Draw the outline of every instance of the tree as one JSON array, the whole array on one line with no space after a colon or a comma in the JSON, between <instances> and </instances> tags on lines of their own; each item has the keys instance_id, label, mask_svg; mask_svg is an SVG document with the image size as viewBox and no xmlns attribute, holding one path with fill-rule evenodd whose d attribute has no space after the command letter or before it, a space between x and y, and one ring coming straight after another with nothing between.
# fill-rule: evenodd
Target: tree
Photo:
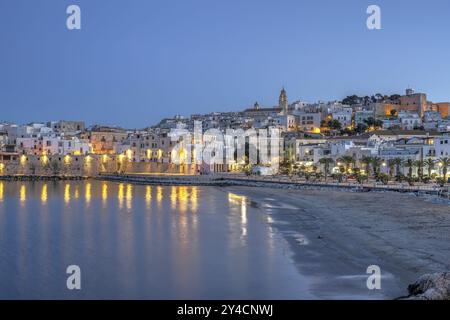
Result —
<instances>
[{"instance_id":1,"label":"tree","mask_svg":"<svg viewBox=\"0 0 450 320\"><path fill-rule=\"evenodd\" d=\"M390 176L386 174L382 173L381 174L380 173L378 177L379 181L380 181L385 185L387 185L389 181Z\"/></svg>"},{"instance_id":2,"label":"tree","mask_svg":"<svg viewBox=\"0 0 450 320\"><path fill-rule=\"evenodd\" d=\"M339 162L343 162L345 166L345 172L348 173L351 168L352 165L354 164L355 160L353 156L344 156L338 159Z\"/></svg>"},{"instance_id":3,"label":"tree","mask_svg":"<svg viewBox=\"0 0 450 320\"><path fill-rule=\"evenodd\" d=\"M363 103L366 107L367 106L369 105L371 101L369 96L365 96L364 98L363 96Z\"/></svg>"},{"instance_id":4,"label":"tree","mask_svg":"<svg viewBox=\"0 0 450 320\"><path fill-rule=\"evenodd\" d=\"M373 159L372 157L372 164L374 171L375 176L379 176L380 172L380 168L384 160L378 157L374 157Z\"/></svg>"},{"instance_id":5,"label":"tree","mask_svg":"<svg viewBox=\"0 0 450 320\"><path fill-rule=\"evenodd\" d=\"M408 168L408 178L411 179L412 179L413 171L414 167L415 169L416 163L411 159L407 159L407 160L403 162L404 167Z\"/></svg>"},{"instance_id":6,"label":"tree","mask_svg":"<svg viewBox=\"0 0 450 320\"><path fill-rule=\"evenodd\" d=\"M364 122L368 125L366 126L373 127L375 124L375 119L372 117L370 117L364 120Z\"/></svg>"},{"instance_id":7,"label":"tree","mask_svg":"<svg viewBox=\"0 0 450 320\"><path fill-rule=\"evenodd\" d=\"M393 161L395 165L396 169L396 175L398 181L401 175L401 167L403 163L402 159L400 158L394 158Z\"/></svg>"},{"instance_id":8,"label":"tree","mask_svg":"<svg viewBox=\"0 0 450 320\"><path fill-rule=\"evenodd\" d=\"M280 172L283 174L291 176L293 172L293 163L292 159L288 157L282 160L279 165L280 167Z\"/></svg>"},{"instance_id":9,"label":"tree","mask_svg":"<svg viewBox=\"0 0 450 320\"><path fill-rule=\"evenodd\" d=\"M395 167L396 167L396 163L395 159L389 159L387 165L388 163L389 171L389 175L391 179L394 175Z\"/></svg>"},{"instance_id":10,"label":"tree","mask_svg":"<svg viewBox=\"0 0 450 320\"><path fill-rule=\"evenodd\" d=\"M324 174L325 180L326 182L328 177L330 165L335 162L334 161L332 158L321 158L318 162L324 166Z\"/></svg>"},{"instance_id":11,"label":"tree","mask_svg":"<svg viewBox=\"0 0 450 320\"><path fill-rule=\"evenodd\" d=\"M355 129L354 129L356 133L360 134L366 132L368 128L367 125L360 123L358 124L357 125Z\"/></svg>"},{"instance_id":12,"label":"tree","mask_svg":"<svg viewBox=\"0 0 450 320\"><path fill-rule=\"evenodd\" d=\"M382 127L383 123L381 120L376 120L375 118L371 117L368 118L363 121L370 127L377 128L378 128Z\"/></svg>"},{"instance_id":13,"label":"tree","mask_svg":"<svg viewBox=\"0 0 450 320\"><path fill-rule=\"evenodd\" d=\"M447 177L448 167L450 167L450 158L446 157L442 157L444 158L440 158L439 162L441 167L442 167L442 170L444 181L447 182Z\"/></svg>"},{"instance_id":14,"label":"tree","mask_svg":"<svg viewBox=\"0 0 450 320\"><path fill-rule=\"evenodd\" d=\"M355 105L361 103L361 99L362 100L359 96L355 95L350 95L352 96L348 96L342 100L342 104L349 105Z\"/></svg>"},{"instance_id":15,"label":"tree","mask_svg":"<svg viewBox=\"0 0 450 320\"><path fill-rule=\"evenodd\" d=\"M356 177L357 182L361 184L368 179L368 176L364 174L358 173Z\"/></svg>"},{"instance_id":16,"label":"tree","mask_svg":"<svg viewBox=\"0 0 450 320\"><path fill-rule=\"evenodd\" d=\"M336 173L332 175L333 179L337 180L338 182L342 182L343 180L343 174L341 173Z\"/></svg>"},{"instance_id":17,"label":"tree","mask_svg":"<svg viewBox=\"0 0 450 320\"><path fill-rule=\"evenodd\" d=\"M419 160L415 161L415 167L417 167L417 170L419 179L423 180L423 175L424 161L422 160Z\"/></svg>"},{"instance_id":18,"label":"tree","mask_svg":"<svg viewBox=\"0 0 450 320\"><path fill-rule=\"evenodd\" d=\"M373 158L369 156L364 156L360 161L361 163L365 165L365 174L367 177L368 179L370 176L370 165L372 162L372 160Z\"/></svg>"},{"instance_id":19,"label":"tree","mask_svg":"<svg viewBox=\"0 0 450 320\"><path fill-rule=\"evenodd\" d=\"M430 179L432 175L432 171L435 167L435 162L432 158L428 158L424 161L424 165L427 169L428 176Z\"/></svg>"},{"instance_id":20,"label":"tree","mask_svg":"<svg viewBox=\"0 0 450 320\"><path fill-rule=\"evenodd\" d=\"M342 126L340 122L339 121L334 119L330 121L329 126L332 129L337 130L341 130Z\"/></svg>"}]
</instances>

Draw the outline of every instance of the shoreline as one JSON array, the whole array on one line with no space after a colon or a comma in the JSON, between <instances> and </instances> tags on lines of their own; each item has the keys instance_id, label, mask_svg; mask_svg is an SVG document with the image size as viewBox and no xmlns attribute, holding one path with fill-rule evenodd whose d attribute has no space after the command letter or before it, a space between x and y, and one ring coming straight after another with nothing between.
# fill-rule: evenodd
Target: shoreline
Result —
<instances>
[{"instance_id":1,"label":"shoreline","mask_svg":"<svg viewBox=\"0 0 450 320\"><path fill-rule=\"evenodd\" d=\"M193 176L177 175L164 175L130 174L102 174L94 178L100 180L131 183L146 185L190 186L238 187L239 186L247 187L266 188L289 190L334 190L338 191L359 193L378 192L387 192L394 193L413 194L417 196L428 196L444 202L448 199L450 205L450 187L419 186L391 185L373 184L369 183L365 184L347 183L319 182L291 181L281 179L284 177L267 178L218 175Z\"/></svg>"},{"instance_id":2,"label":"shoreline","mask_svg":"<svg viewBox=\"0 0 450 320\"><path fill-rule=\"evenodd\" d=\"M263 188L255 189L237 186L224 188L228 191L246 197L251 205L259 209L268 217L269 223L287 242L292 252L292 259L301 274L315 279L311 292L320 298L331 299L395 299L406 296L408 285L415 282L419 277L427 273L444 272L450 270L450 261L448 257L450 237L450 218L446 204L430 203L420 198L398 193L379 193L367 194L343 193L336 190L325 192L318 190L288 190L281 193L274 194L272 189ZM369 291L366 286L367 275L366 270L369 265L379 265L382 272L382 290Z\"/></svg>"}]
</instances>

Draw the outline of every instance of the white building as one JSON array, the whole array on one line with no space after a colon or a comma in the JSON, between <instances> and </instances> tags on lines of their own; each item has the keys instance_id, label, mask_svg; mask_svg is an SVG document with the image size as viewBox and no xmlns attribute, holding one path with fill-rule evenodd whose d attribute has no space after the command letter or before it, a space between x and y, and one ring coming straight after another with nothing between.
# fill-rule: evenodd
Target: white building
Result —
<instances>
[{"instance_id":1,"label":"white building","mask_svg":"<svg viewBox=\"0 0 450 320\"><path fill-rule=\"evenodd\" d=\"M69 139L62 139L59 141L58 148L58 153L64 155L70 154L73 155L86 155L92 152L92 149L90 144L87 140L83 140L76 137L73 137Z\"/></svg>"},{"instance_id":2,"label":"white building","mask_svg":"<svg viewBox=\"0 0 450 320\"><path fill-rule=\"evenodd\" d=\"M344 108L340 111L336 111L331 113L332 119L335 120L339 121L340 125L341 123L342 128L350 127L352 124L352 109L350 108Z\"/></svg>"},{"instance_id":3,"label":"white building","mask_svg":"<svg viewBox=\"0 0 450 320\"><path fill-rule=\"evenodd\" d=\"M296 128L296 119L294 115L280 115L274 118L277 127L286 132L287 131L294 131Z\"/></svg>"},{"instance_id":4,"label":"white building","mask_svg":"<svg viewBox=\"0 0 450 320\"><path fill-rule=\"evenodd\" d=\"M33 155L41 155L43 151L42 142L42 138L32 137L17 137L16 140L16 146L19 152L19 153Z\"/></svg>"},{"instance_id":5,"label":"white building","mask_svg":"<svg viewBox=\"0 0 450 320\"><path fill-rule=\"evenodd\" d=\"M400 111L398 114L398 118L400 122L400 125L403 130L412 130L418 128L422 125L422 121L418 113L404 111Z\"/></svg>"},{"instance_id":6,"label":"white building","mask_svg":"<svg viewBox=\"0 0 450 320\"><path fill-rule=\"evenodd\" d=\"M319 113L310 113L298 111L294 111L294 116L295 114L297 124L297 128L302 131L309 132L320 132L321 120L321 114Z\"/></svg>"},{"instance_id":7,"label":"white building","mask_svg":"<svg viewBox=\"0 0 450 320\"><path fill-rule=\"evenodd\" d=\"M449 157L450 155L450 135L446 134L441 137L436 137L434 140L434 145L436 156L438 159L442 157Z\"/></svg>"}]
</instances>

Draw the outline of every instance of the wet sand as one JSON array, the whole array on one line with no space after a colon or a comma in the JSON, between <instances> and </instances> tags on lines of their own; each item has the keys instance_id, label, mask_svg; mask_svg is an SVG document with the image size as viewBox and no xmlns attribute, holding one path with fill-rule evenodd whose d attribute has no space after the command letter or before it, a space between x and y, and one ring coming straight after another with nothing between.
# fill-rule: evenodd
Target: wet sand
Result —
<instances>
[{"instance_id":1,"label":"wet sand","mask_svg":"<svg viewBox=\"0 0 450 320\"><path fill-rule=\"evenodd\" d=\"M310 277L313 283L309 289L311 293L321 299L391 299L406 295L408 285L424 273L450 271L450 205L442 203L437 203L408 194L392 193L360 193L326 190L279 190L263 188L227 187L227 191L247 196L251 204L270 216L271 225L276 228L289 244L292 251L292 259L299 272ZM378 265L382 271L381 290L369 290L365 284L369 275L365 272L370 265Z\"/></svg>"}]
</instances>

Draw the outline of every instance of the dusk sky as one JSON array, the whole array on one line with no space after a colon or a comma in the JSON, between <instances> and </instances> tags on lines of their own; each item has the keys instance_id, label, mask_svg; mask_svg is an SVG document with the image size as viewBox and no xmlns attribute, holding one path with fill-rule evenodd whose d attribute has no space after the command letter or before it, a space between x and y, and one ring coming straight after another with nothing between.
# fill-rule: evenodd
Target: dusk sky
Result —
<instances>
[{"instance_id":1,"label":"dusk sky","mask_svg":"<svg viewBox=\"0 0 450 320\"><path fill-rule=\"evenodd\" d=\"M384 94L401 93L409 85L419 91L428 93L430 101L450 101L450 2L446 0L416 1L314 0L176 0L69 0L0 0L0 120L22 123L63 119L84 120L88 123L115 124L130 128L155 124L163 117L220 111L242 110L257 101L264 106L276 105L281 86L286 88L290 101L301 100L309 101L341 99L350 94L368 95L380 92ZM366 27L366 9L369 4L378 4L382 11L382 30L369 31ZM66 7L71 4L79 5L82 13L82 29L69 31L66 27Z\"/></svg>"}]
</instances>

